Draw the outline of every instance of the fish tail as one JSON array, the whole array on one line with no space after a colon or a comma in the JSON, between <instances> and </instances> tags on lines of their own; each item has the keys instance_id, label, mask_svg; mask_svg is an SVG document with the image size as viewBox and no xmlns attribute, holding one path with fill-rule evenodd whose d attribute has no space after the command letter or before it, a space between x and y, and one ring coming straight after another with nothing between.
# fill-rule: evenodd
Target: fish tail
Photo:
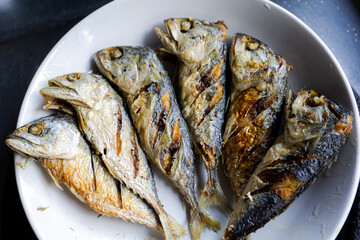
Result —
<instances>
[{"instance_id":1,"label":"fish tail","mask_svg":"<svg viewBox=\"0 0 360 240\"><path fill-rule=\"evenodd\" d=\"M210 177L201 192L200 200L199 201L199 205L205 208L208 206L220 206L225 209L228 214L232 212L232 208L225 195L220 185L217 181L212 181Z\"/></svg>"},{"instance_id":2,"label":"fish tail","mask_svg":"<svg viewBox=\"0 0 360 240\"><path fill-rule=\"evenodd\" d=\"M170 240L174 240L179 239L184 236L187 232L185 228L172 217L165 213L160 215L159 216L160 220L162 224L163 232L165 236L165 239Z\"/></svg>"},{"instance_id":3,"label":"fish tail","mask_svg":"<svg viewBox=\"0 0 360 240\"><path fill-rule=\"evenodd\" d=\"M220 230L221 228L221 223L218 221L207 212L199 207L194 211L192 213L190 223L190 229L192 237L193 240L196 240L200 238L201 234L202 231L204 227L207 227L211 229L216 232Z\"/></svg>"}]
</instances>

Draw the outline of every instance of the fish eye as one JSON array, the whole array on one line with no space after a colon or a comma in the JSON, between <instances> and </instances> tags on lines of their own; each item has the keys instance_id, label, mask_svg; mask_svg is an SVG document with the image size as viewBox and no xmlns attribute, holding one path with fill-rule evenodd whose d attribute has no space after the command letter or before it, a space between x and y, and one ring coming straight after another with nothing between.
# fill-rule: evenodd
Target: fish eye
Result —
<instances>
[{"instance_id":1,"label":"fish eye","mask_svg":"<svg viewBox=\"0 0 360 240\"><path fill-rule=\"evenodd\" d=\"M75 73L77 74L71 74L67 76L67 80L71 81L75 81L81 78L81 74L79 73Z\"/></svg>"},{"instance_id":2,"label":"fish eye","mask_svg":"<svg viewBox=\"0 0 360 240\"><path fill-rule=\"evenodd\" d=\"M324 103L325 103L325 101L324 96L319 96L321 97L316 96L312 98L307 98L306 101L306 105L310 106L311 107L316 107Z\"/></svg>"},{"instance_id":3,"label":"fish eye","mask_svg":"<svg viewBox=\"0 0 360 240\"><path fill-rule=\"evenodd\" d=\"M32 134L36 136L42 136L43 134L44 127L42 125L36 124L31 125L28 129L28 131L31 135Z\"/></svg>"},{"instance_id":4,"label":"fish eye","mask_svg":"<svg viewBox=\"0 0 360 240\"><path fill-rule=\"evenodd\" d=\"M118 48L116 48L112 50L110 54L110 55L113 61L114 60L119 59L123 54L121 50Z\"/></svg>"},{"instance_id":5,"label":"fish eye","mask_svg":"<svg viewBox=\"0 0 360 240\"><path fill-rule=\"evenodd\" d=\"M253 51L259 48L260 44L259 41L255 40L251 40L247 42L246 45L246 49L252 51Z\"/></svg>"},{"instance_id":6,"label":"fish eye","mask_svg":"<svg viewBox=\"0 0 360 240\"><path fill-rule=\"evenodd\" d=\"M191 25L192 25L190 21L186 20L185 20L181 22L180 27L181 31L184 32L188 31L191 27Z\"/></svg>"}]
</instances>

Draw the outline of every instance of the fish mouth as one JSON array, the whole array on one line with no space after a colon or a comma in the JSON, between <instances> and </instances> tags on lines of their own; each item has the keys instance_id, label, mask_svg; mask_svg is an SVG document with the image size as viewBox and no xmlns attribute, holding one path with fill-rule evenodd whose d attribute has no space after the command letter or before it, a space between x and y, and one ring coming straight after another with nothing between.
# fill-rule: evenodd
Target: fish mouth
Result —
<instances>
[{"instance_id":1,"label":"fish mouth","mask_svg":"<svg viewBox=\"0 0 360 240\"><path fill-rule=\"evenodd\" d=\"M73 74L69 74L52 79L48 82L49 87L46 87L40 90L40 94L44 97L44 99L48 102L55 100L62 100L68 102L74 103L75 105L79 105L89 107L83 100L81 95L80 95L76 89L76 87L75 82L81 78L83 74L77 73L71 73Z\"/></svg>"},{"instance_id":2,"label":"fish mouth","mask_svg":"<svg viewBox=\"0 0 360 240\"><path fill-rule=\"evenodd\" d=\"M187 19L185 19L185 18L183 19L168 19L164 21L164 27L165 25L164 34L165 32L169 40L174 42L178 42L179 38L178 35L181 34L180 28L180 24L177 22L181 22Z\"/></svg>"},{"instance_id":3,"label":"fish mouth","mask_svg":"<svg viewBox=\"0 0 360 240\"><path fill-rule=\"evenodd\" d=\"M178 34L181 34L179 27L175 27L175 29L172 28L173 24L173 19L168 19L164 21L165 28L157 27L154 28L155 32L160 40L161 40L162 44L165 48L163 49L167 49L165 51L176 55L178 51L178 38L179 38ZM174 30L177 29L177 31Z\"/></svg>"},{"instance_id":4,"label":"fish mouth","mask_svg":"<svg viewBox=\"0 0 360 240\"><path fill-rule=\"evenodd\" d=\"M31 148L34 152L34 149L38 149L39 148L45 149L43 145L35 143L32 141L23 136L21 136L14 134L10 134L5 141L5 144L11 149L15 152L17 152L25 156L30 156L32 155Z\"/></svg>"},{"instance_id":5,"label":"fish mouth","mask_svg":"<svg viewBox=\"0 0 360 240\"><path fill-rule=\"evenodd\" d=\"M99 69L105 76L107 78L111 80L114 80L115 76L114 76L110 73L110 69L105 65L109 65L111 60L110 55L111 51L117 48L123 50L119 47L112 47L108 48L101 50L94 54L94 60Z\"/></svg>"}]
</instances>

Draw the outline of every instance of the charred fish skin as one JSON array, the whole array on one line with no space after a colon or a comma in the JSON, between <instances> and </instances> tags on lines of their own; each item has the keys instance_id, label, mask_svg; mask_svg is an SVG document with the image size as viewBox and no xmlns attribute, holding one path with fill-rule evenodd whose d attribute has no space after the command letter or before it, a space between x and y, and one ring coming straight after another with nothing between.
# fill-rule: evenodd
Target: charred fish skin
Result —
<instances>
[{"instance_id":1,"label":"charred fish skin","mask_svg":"<svg viewBox=\"0 0 360 240\"><path fill-rule=\"evenodd\" d=\"M119 217L128 221L144 224L157 230L163 232L162 228L157 216L150 206L121 183L119 192L117 185L120 184L114 179L103 165L99 156L92 153L90 148L82 137L74 119L68 115L59 114L42 118L32 122L14 131L6 140L6 144L13 150L26 156L30 156L36 158L48 172L59 188L59 183L66 185L75 196L94 210L101 214L113 217Z\"/></svg>"},{"instance_id":2,"label":"charred fish skin","mask_svg":"<svg viewBox=\"0 0 360 240\"><path fill-rule=\"evenodd\" d=\"M152 173L144 153L139 145L137 136L126 110L122 99L102 76L88 73L74 73L58 77L49 81L49 87L43 88L40 92L47 101L52 102L56 99L56 101L65 101L74 107L78 120L78 126L95 149L101 156L110 173L117 179L122 182L135 193L147 201L154 209L159 216L166 239L177 239L185 233L185 229L166 213L158 198L155 184Z\"/></svg>"},{"instance_id":3,"label":"charred fish skin","mask_svg":"<svg viewBox=\"0 0 360 240\"><path fill-rule=\"evenodd\" d=\"M282 57L274 53L267 45L252 37L244 34L236 34L233 39L230 51L230 65L232 74L232 78L230 98L230 106L227 115L224 136L223 157L227 174L230 180L234 194L236 199L239 199L244 186L274 140L280 124L282 107L285 101L287 90L287 73L290 68Z\"/></svg>"},{"instance_id":4,"label":"charred fish skin","mask_svg":"<svg viewBox=\"0 0 360 240\"><path fill-rule=\"evenodd\" d=\"M339 151L349 137L353 120L353 114L342 106L319 94L312 90L301 89L296 96L290 93L287 104L284 140L272 146L251 177L235 207L234 211L224 232L223 239L244 239L249 233L253 232L284 211L301 193L305 191L324 169L329 167L336 159Z\"/></svg>"},{"instance_id":5,"label":"charred fish skin","mask_svg":"<svg viewBox=\"0 0 360 240\"><path fill-rule=\"evenodd\" d=\"M206 223L218 231L220 224L204 211L198 211L198 204L195 191L196 187L196 179L194 163L194 157L191 145L190 137L186 123L180 112L171 82L166 72L153 50L141 47L111 47L101 50L93 56L101 72L113 83L117 86L122 94L125 98L129 107L130 113L136 129L139 134L141 145L149 158L162 172L167 178L171 180L184 196L191 208L192 212L191 222L192 236L198 224Z\"/></svg>"},{"instance_id":6,"label":"charred fish skin","mask_svg":"<svg viewBox=\"0 0 360 240\"><path fill-rule=\"evenodd\" d=\"M164 20L165 29L156 27L155 30L163 45L166 51L177 56L180 61L178 68L178 77L177 81L179 88L179 100L182 112L191 133L197 153L204 162L208 175L208 180L202 191L200 204L209 205L220 205L229 210L229 205L218 182L217 170L217 166L220 159L223 141L222 136L224 121L226 93L225 93L226 39L227 35L226 31L227 27L221 20L211 24L207 21L190 18L175 18Z\"/></svg>"}]
</instances>

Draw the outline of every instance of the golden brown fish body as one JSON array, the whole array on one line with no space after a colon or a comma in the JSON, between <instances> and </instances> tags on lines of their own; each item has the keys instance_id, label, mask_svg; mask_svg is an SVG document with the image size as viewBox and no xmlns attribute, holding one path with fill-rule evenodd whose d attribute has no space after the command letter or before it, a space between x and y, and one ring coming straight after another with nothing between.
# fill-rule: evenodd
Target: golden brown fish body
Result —
<instances>
[{"instance_id":1,"label":"golden brown fish body","mask_svg":"<svg viewBox=\"0 0 360 240\"><path fill-rule=\"evenodd\" d=\"M287 90L287 72L289 68L284 59L276 54L263 43L252 37L242 34L236 34L233 39L230 51L230 65L232 73L232 78L230 98L230 106L227 115L226 125L224 135L224 141L223 154L228 176L230 180L236 199L238 200L246 183L274 140L275 135L280 124L281 117L280 116Z\"/></svg>"},{"instance_id":2,"label":"golden brown fish body","mask_svg":"<svg viewBox=\"0 0 360 240\"><path fill-rule=\"evenodd\" d=\"M65 101L73 106L78 117L79 127L96 151L100 153L105 164L112 175L148 202L154 209L158 215L163 227L165 235L167 239L176 239L183 235L185 231L183 227L179 224L166 213L158 198L155 184L152 173L145 155L138 142L138 139L129 117L124 107L122 99L110 86L102 76L86 73L75 73L58 77L49 81L49 87L41 89L41 94L48 100L57 99Z\"/></svg>"},{"instance_id":3,"label":"golden brown fish body","mask_svg":"<svg viewBox=\"0 0 360 240\"><path fill-rule=\"evenodd\" d=\"M221 20L215 23L210 23L206 21L189 18L178 18L164 20L165 29L154 28L166 51L177 56L180 61L178 68L178 78L176 81L178 85L180 106L184 117L190 130L198 155L204 162L208 175L208 179L203 189L200 204L207 205L220 205L229 210L229 205L218 181L217 170L218 163L220 159L223 140L222 133L224 121L225 105L225 73L226 45L225 40L227 35L226 31L227 27Z\"/></svg>"},{"instance_id":4,"label":"golden brown fish body","mask_svg":"<svg viewBox=\"0 0 360 240\"><path fill-rule=\"evenodd\" d=\"M269 221L283 212L300 194L308 188L324 169L330 167L337 158L338 152L348 139L352 126L353 114L340 105L311 90L304 89L299 91L297 95L290 93L287 104L285 116L286 120L284 135L269 150L252 175L236 205L222 239L244 239L247 235L261 227Z\"/></svg>"},{"instance_id":5,"label":"golden brown fish body","mask_svg":"<svg viewBox=\"0 0 360 240\"><path fill-rule=\"evenodd\" d=\"M73 118L69 115L56 115L39 119L24 126L16 130L8 136L6 143L11 149L24 155L36 158L48 172L57 185L61 188L59 183L66 185L76 197L89 206L98 213L138 223L144 224L157 230L163 232L162 227L157 215L149 205L137 195L113 178L104 165L98 155L92 153L90 148L86 142L82 137ZM117 189L120 183L120 190Z\"/></svg>"},{"instance_id":6,"label":"golden brown fish body","mask_svg":"<svg viewBox=\"0 0 360 240\"><path fill-rule=\"evenodd\" d=\"M118 87L127 102L134 125L139 135L140 141L143 148L149 158L173 183L181 192L190 206L192 213L190 226L193 237L201 231L199 225L206 223L216 229L218 229L220 224L209 215L198 208L198 202L196 196L196 180L193 151L192 151L190 138L186 124L181 114L174 92L173 88L165 70L152 49L137 47L112 47L99 51L95 56L95 61L103 74L113 83Z\"/></svg>"}]
</instances>

